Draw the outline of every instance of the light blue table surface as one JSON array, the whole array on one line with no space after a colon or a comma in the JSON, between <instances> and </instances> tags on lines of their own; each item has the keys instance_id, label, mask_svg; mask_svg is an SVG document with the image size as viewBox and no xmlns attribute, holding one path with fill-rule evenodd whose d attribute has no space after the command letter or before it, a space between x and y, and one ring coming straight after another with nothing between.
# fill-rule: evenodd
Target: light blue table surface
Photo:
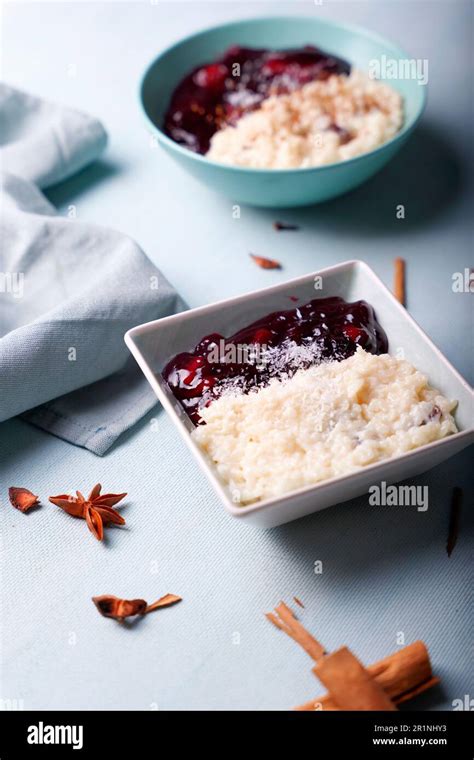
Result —
<instances>
[{"instance_id":1,"label":"light blue table surface","mask_svg":"<svg viewBox=\"0 0 474 760\"><path fill-rule=\"evenodd\" d=\"M472 121L469 110L469 3L409 2L246 3L6 3L2 36L4 80L34 93L87 110L103 120L111 139L104 160L48 193L63 214L74 204L78 218L113 227L133 236L193 306L238 294L352 258L364 258L389 285L395 255L407 259L408 309L463 376L472 380L472 295L452 293L452 275L471 265L472 201L466 181L472 149ZM372 508L363 497L269 532L254 530L227 516L160 406L101 459L14 419L0 425L3 623L1 700L14 700L26 709L83 709L285 709L322 693L306 654L265 620L262 613L295 594L306 603L300 619L331 649L348 643L366 664L397 650L402 632L406 642L425 639L443 686L418 701L420 708L450 709L453 700L473 693L468 595L473 524L469 510L473 466L469 450L412 482L429 486L429 509L425 514L408 507ZM182 35L223 19L292 11L360 23L396 40L416 57L429 59L429 104L420 128L393 164L356 192L320 207L276 213L242 207L241 219L233 219L231 202L196 184L152 143L141 122L135 91L143 68L160 49ZM85 491L100 479L107 491L127 490L126 529L108 531L105 545L96 542L84 525L46 503L48 495L75 488ZM152 600L168 591L182 595L182 604L149 616L130 629L99 617L89 597L105 593ZM459 541L450 560L445 551L452 486L464 488L465 500ZM8 485L27 485L44 498L45 506L25 516L13 510L5 498ZM259 271L248 258L249 250L281 260L282 272ZM271 226L275 218L301 225L297 233L276 233ZM406 220L396 220L396 205L405 204ZM313 572L316 560L323 561L323 574Z\"/></svg>"}]
</instances>

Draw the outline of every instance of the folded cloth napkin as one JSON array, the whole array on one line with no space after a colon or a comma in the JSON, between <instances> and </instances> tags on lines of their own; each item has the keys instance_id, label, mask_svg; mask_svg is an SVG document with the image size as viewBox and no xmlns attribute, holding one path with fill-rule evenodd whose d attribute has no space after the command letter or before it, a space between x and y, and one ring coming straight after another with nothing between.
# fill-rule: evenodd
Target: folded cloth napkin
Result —
<instances>
[{"instance_id":1,"label":"folded cloth napkin","mask_svg":"<svg viewBox=\"0 0 474 760\"><path fill-rule=\"evenodd\" d=\"M101 454L156 403L156 398L123 343L123 333L134 325L184 309L185 303L134 241L119 233L60 216L38 188L62 180L98 156L107 140L101 123L81 113L44 102L0 84L0 313L0 421L21 414L28 421L70 442Z\"/></svg>"},{"instance_id":2,"label":"folded cloth napkin","mask_svg":"<svg viewBox=\"0 0 474 760\"><path fill-rule=\"evenodd\" d=\"M48 102L0 83L0 155L2 170L9 172L33 182L43 188L50 186L70 176L97 158L106 145L107 137L105 130L99 121L81 112Z\"/></svg>"}]
</instances>

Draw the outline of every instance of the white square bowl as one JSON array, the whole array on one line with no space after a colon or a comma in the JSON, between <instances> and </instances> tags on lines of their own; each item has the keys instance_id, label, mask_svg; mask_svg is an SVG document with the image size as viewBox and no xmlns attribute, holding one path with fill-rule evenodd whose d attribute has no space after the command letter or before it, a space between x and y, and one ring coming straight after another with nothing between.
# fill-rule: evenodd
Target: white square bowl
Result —
<instances>
[{"instance_id":1,"label":"white square bowl","mask_svg":"<svg viewBox=\"0 0 474 760\"><path fill-rule=\"evenodd\" d=\"M301 517L368 492L369 487L383 480L392 483L422 473L454 455L474 441L474 397L471 389L370 268L362 261L349 261L281 284L153 321L133 328L126 333L125 341L163 406L170 416L217 492L227 512L258 527L269 528ZM390 353L402 356L427 375L430 383L447 397L458 400L456 419L459 433L421 447L408 453L367 466L353 473L294 491L283 496L262 501L246 506L239 506L233 503L229 489L221 480L213 464L193 440L190 434L194 426L162 377L161 371L173 356L184 351L191 351L204 335L214 332L229 335L273 311L291 308L289 297L296 297L301 305L317 297L342 296L346 301L365 300L374 307L379 322L387 333ZM315 277L321 277L322 289L315 289Z\"/></svg>"}]
</instances>

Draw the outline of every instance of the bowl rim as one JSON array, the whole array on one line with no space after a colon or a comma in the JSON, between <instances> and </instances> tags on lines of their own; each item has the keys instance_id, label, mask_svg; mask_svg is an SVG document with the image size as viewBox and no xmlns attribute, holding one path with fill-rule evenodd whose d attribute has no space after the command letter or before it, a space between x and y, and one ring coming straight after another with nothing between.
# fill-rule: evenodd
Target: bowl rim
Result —
<instances>
[{"instance_id":1,"label":"bowl rim","mask_svg":"<svg viewBox=\"0 0 474 760\"><path fill-rule=\"evenodd\" d=\"M427 451L447 446L455 439L474 439L474 424L444 438L433 441L406 452L377 461L350 472L312 484L307 485L278 496L273 496L247 504L237 505L232 501L227 487L221 480L215 468L207 455L192 438L190 431L185 428L174 407L173 402L164 391L156 374L163 375L152 371L148 362L135 342L135 336L155 330L157 326L172 322L179 322L182 318L191 319L194 315L211 311L217 307L232 307L265 292L269 293L282 291L288 287L312 280L315 275L334 274L338 272L354 269L361 269L372 282L395 306L399 312L410 323L410 328L422 336L433 352L471 396L474 404L474 392L467 381L450 362L405 308L398 301L390 290L365 260L351 259L271 285L256 289L249 292L192 308L135 326L125 333L124 340L151 386L162 406L167 413L217 494L226 511L234 517L243 518L258 512L270 510L306 493L313 492L316 497L337 484L349 481L362 480L367 473L373 474L376 480L378 473Z\"/></svg>"},{"instance_id":2,"label":"bowl rim","mask_svg":"<svg viewBox=\"0 0 474 760\"><path fill-rule=\"evenodd\" d=\"M214 161L179 144L166 135L162 128L155 123L149 114L144 102L144 90L152 70L159 61L175 49L195 38L220 30L254 22L293 21L298 20L315 22L323 26L335 28L360 35L391 48L398 57L411 58L406 51L397 44L363 26L356 24L342 23L306 15L287 15L270 16L264 15L237 19L208 27L192 32L167 46L150 62L141 77L138 92L140 109L146 125L163 145L183 156L219 170L224 170L236 173L253 174L286 175L325 171L353 165L381 152L404 141L417 125L425 109L427 100L427 85L420 85L421 101L417 111L409 122L404 123L400 131L386 142L374 149L355 157L319 166L279 169L244 167Z\"/></svg>"}]
</instances>

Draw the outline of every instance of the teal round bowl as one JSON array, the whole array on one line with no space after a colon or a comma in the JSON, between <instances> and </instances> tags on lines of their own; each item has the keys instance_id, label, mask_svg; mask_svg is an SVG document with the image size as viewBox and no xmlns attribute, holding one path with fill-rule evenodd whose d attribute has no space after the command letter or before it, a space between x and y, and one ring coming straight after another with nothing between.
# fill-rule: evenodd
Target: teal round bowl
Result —
<instances>
[{"instance_id":1,"label":"teal round bowl","mask_svg":"<svg viewBox=\"0 0 474 760\"><path fill-rule=\"evenodd\" d=\"M411 57L396 45L369 31L359 27L340 24L314 17L290 17L254 18L228 23L201 31L185 38L162 52L151 64L143 76L140 89L140 101L149 128L160 144L181 166L198 180L237 203L269 207L294 207L318 203L336 197L353 189L378 172L399 150L414 128L423 111L426 98L426 86L413 79L390 80L386 82L400 92L404 101L404 127L394 138L373 151L345 161L313 168L287 169L261 169L245 168L214 162L175 143L161 129L172 93L181 79L195 67L211 62L232 45L280 49L298 47L311 44L347 60L353 66L367 72L370 61L383 59L407 60Z\"/></svg>"}]
</instances>

